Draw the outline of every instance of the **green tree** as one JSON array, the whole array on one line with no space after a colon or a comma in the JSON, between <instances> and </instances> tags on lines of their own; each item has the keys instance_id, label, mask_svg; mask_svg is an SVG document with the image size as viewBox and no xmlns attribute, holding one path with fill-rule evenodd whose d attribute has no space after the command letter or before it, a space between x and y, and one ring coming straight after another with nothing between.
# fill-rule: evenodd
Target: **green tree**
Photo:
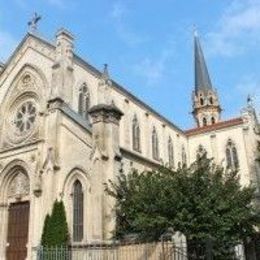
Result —
<instances>
[{"instance_id":1,"label":"green tree","mask_svg":"<svg viewBox=\"0 0 260 260\"><path fill-rule=\"evenodd\" d=\"M64 246L68 245L69 241L69 236L68 227L67 223L66 218L65 208L63 203L61 200L60 202L56 200L54 203L51 215L47 214L46 218L45 219L42 237L41 242L42 245L46 247L57 246Z\"/></svg>"},{"instance_id":2,"label":"green tree","mask_svg":"<svg viewBox=\"0 0 260 260\"><path fill-rule=\"evenodd\" d=\"M162 234L170 227L185 234L189 244L210 240L220 248L225 249L225 244L231 245L236 244L247 237L252 235L255 231L254 227L259 221L259 216L251 203L254 195L254 189L250 187L241 187L237 171L233 172L227 172L222 168L217 166L209 159L205 155L196 159L198 160L188 168L184 166L176 171L163 167L155 171L139 173L135 171L127 175L121 174L114 183L110 181L106 186L107 193L116 199L116 205L115 209L117 218L117 224L115 233L115 237L120 239L132 233L136 234L140 240L159 240Z\"/></svg>"},{"instance_id":3,"label":"green tree","mask_svg":"<svg viewBox=\"0 0 260 260\"><path fill-rule=\"evenodd\" d=\"M42 236L41 241L41 245L45 245L44 246L48 244L48 230L50 229L49 226L50 220L50 216L51 215L47 214L45 219L44 224Z\"/></svg>"}]
</instances>

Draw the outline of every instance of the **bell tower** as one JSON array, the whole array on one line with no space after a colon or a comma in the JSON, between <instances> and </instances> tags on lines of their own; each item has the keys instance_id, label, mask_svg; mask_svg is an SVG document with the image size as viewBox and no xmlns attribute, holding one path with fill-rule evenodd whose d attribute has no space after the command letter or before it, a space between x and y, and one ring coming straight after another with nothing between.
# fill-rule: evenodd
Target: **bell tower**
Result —
<instances>
[{"instance_id":1,"label":"bell tower","mask_svg":"<svg viewBox=\"0 0 260 260\"><path fill-rule=\"evenodd\" d=\"M209 74L200 42L197 32L194 32L194 55L195 77L195 89L192 96L193 104L193 110L192 112L198 127L201 127L214 124L220 121L221 109L217 92L213 87Z\"/></svg>"}]
</instances>

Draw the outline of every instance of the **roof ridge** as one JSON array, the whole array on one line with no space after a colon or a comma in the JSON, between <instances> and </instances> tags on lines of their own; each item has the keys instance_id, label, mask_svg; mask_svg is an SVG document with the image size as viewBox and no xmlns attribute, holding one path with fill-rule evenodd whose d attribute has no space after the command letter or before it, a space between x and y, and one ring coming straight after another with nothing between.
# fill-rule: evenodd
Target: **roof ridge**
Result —
<instances>
[{"instance_id":1,"label":"roof ridge","mask_svg":"<svg viewBox=\"0 0 260 260\"><path fill-rule=\"evenodd\" d=\"M209 125L201 127L192 128L184 131L185 134L188 135L197 134L206 132L214 130L218 130L223 128L238 125L243 123L243 118L241 117L235 117L237 118L232 118L227 120L221 121L212 125Z\"/></svg>"}]
</instances>

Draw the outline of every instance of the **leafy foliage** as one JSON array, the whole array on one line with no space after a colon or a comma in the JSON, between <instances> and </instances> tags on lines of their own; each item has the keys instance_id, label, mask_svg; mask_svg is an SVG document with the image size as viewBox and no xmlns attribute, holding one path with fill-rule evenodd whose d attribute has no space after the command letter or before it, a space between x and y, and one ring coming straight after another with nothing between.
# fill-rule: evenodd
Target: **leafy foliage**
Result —
<instances>
[{"instance_id":1,"label":"leafy foliage","mask_svg":"<svg viewBox=\"0 0 260 260\"><path fill-rule=\"evenodd\" d=\"M41 244L44 245L48 245L48 238L49 234L48 234L49 232L48 231L50 228L50 216L51 215L47 214L44 222L43 233L42 232Z\"/></svg>"},{"instance_id":2,"label":"leafy foliage","mask_svg":"<svg viewBox=\"0 0 260 260\"><path fill-rule=\"evenodd\" d=\"M222 245L235 243L252 235L255 231L254 227L259 221L259 217L252 204L254 189L250 187L240 187L238 172L225 172L224 169L215 165L212 161L204 156L198 157L197 161L188 168L184 166L176 171L163 167L155 171L139 173L136 171L132 172L127 175L121 174L115 183L110 181L106 186L106 190L109 195L115 198L117 202L115 208L117 219L117 225L115 233L115 237L120 239L130 234L136 234L140 240L153 241L159 240L162 234L170 227L177 231L183 232L190 244L200 241L212 240L216 244Z\"/></svg>"},{"instance_id":3,"label":"leafy foliage","mask_svg":"<svg viewBox=\"0 0 260 260\"><path fill-rule=\"evenodd\" d=\"M68 227L66 219L66 215L64 205L62 201L59 202L56 200L53 206L52 213L50 216L48 213L45 219L42 237L41 242L42 245L46 247L57 246L65 246L68 244L69 240L69 236Z\"/></svg>"}]
</instances>

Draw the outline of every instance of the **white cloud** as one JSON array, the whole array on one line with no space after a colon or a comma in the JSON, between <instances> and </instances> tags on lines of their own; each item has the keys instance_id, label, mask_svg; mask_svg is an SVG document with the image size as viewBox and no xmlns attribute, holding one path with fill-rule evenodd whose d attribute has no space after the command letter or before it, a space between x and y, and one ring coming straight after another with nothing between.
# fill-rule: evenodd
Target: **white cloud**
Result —
<instances>
[{"instance_id":1,"label":"white cloud","mask_svg":"<svg viewBox=\"0 0 260 260\"><path fill-rule=\"evenodd\" d=\"M9 33L5 31L1 31L0 29L0 61L6 61L6 60L12 53L12 52L17 44L17 40Z\"/></svg>"},{"instance_id":2,"label":"white cloud","mask_svg":"<svg viewBox=\"0 0 260 260\"><path fill-rule=\"evenodd\" d=\"M64 0L47 0L46 2L51 5L55 6L62 9L66 7L66 4Z\"/></svg>"},{"instance_id":3,"label":"white cloud","mask_svg":"<svg viewBox=\"0 0 260 260\"><path fill-rule=\"evenodd\" d=\"M128 45L132 47L137 45L141 43L145 40L144 37L142 37L135 32L129 29L126 20L126 18L128 14L128 10L126 6L126 5L122 3L124 2L118 1L112 5L112 8L110 14L114 27L118 35L121 39L123 41Z\"/></svg>"},{"instance_id":4,"label":"white cloud","mask_svg":"<svg viewBox=\"0 0 260 260\"><path fill-rule=\"evenodd\" d=\"M55 7L60 9L64 9L64 8L68 7L68 4L72 4L70 3L74 1L72 1L69 3L70 2L66 2L66 0L39 0L45 4L51 5ZM14 0L15 2L20 8L27 9L31 6L28 0Z\"/></svg>"},{"instance_id":5,"label":"white cloud","mask_svg":"<svg viewBox=\"0 0 260 260\"><path fill-rule=\"evenodd\" d=\"M112 17L117 20L123 21L122 20L127 11L125 6L121 3L123 2L117 2L112 6L111 17Z\"/></svg>"},{"instance_id":6,"label":"white cloud","mask_svg":"<svg viewBox=\"0 0 260 260\"><path fill-rule=\"evenodd\" d=\"M165 66L163 61L156 62L150 58L145 58L138 63L139 64L134 65L134 72L138 75L144 78L148 85L151 85L160 80L163 75L164 69L165 71Z\"/></svg>"},{"instance_id":7,"label":"white cloud","mask_svg":"<svg viewBox=\"0 0 260 260\"><path fill-rule=\"evenodd\" d=\"M219 55L230 56L237 55L244 52L249 48L251 48L260 44L260 0L233 0L220 19L217 23L215 29L207 34L207 39L210 53Z\"/></svg>"},{"instance_id":8,"label":"white cloud","mask_svg":"<svg viewBox=\"0 0 260 260\"><path fill-rule=\"evenodd\" d=\"M20 8L25 9L27 8L27 3L28 5L27 1L23 0L15 0L15 2Z\"/></svg>"},{"instance_id":9,"label":"white cloud","mask_svg":"<svg viewBox=\"0 0 260 260\"><path fill-rule=\"evenodd\" d=\"M173 63L172 62L173 57L175 48L175 43L174 41L170 41L166 43L166 47L159 53L158 57L146 57L144 58L133 66L134 73L141 77L145 79L146 84L151 86L156 84L164 77L167 72L169 66L169 62Z\"/></svg>"}]
</instances>

